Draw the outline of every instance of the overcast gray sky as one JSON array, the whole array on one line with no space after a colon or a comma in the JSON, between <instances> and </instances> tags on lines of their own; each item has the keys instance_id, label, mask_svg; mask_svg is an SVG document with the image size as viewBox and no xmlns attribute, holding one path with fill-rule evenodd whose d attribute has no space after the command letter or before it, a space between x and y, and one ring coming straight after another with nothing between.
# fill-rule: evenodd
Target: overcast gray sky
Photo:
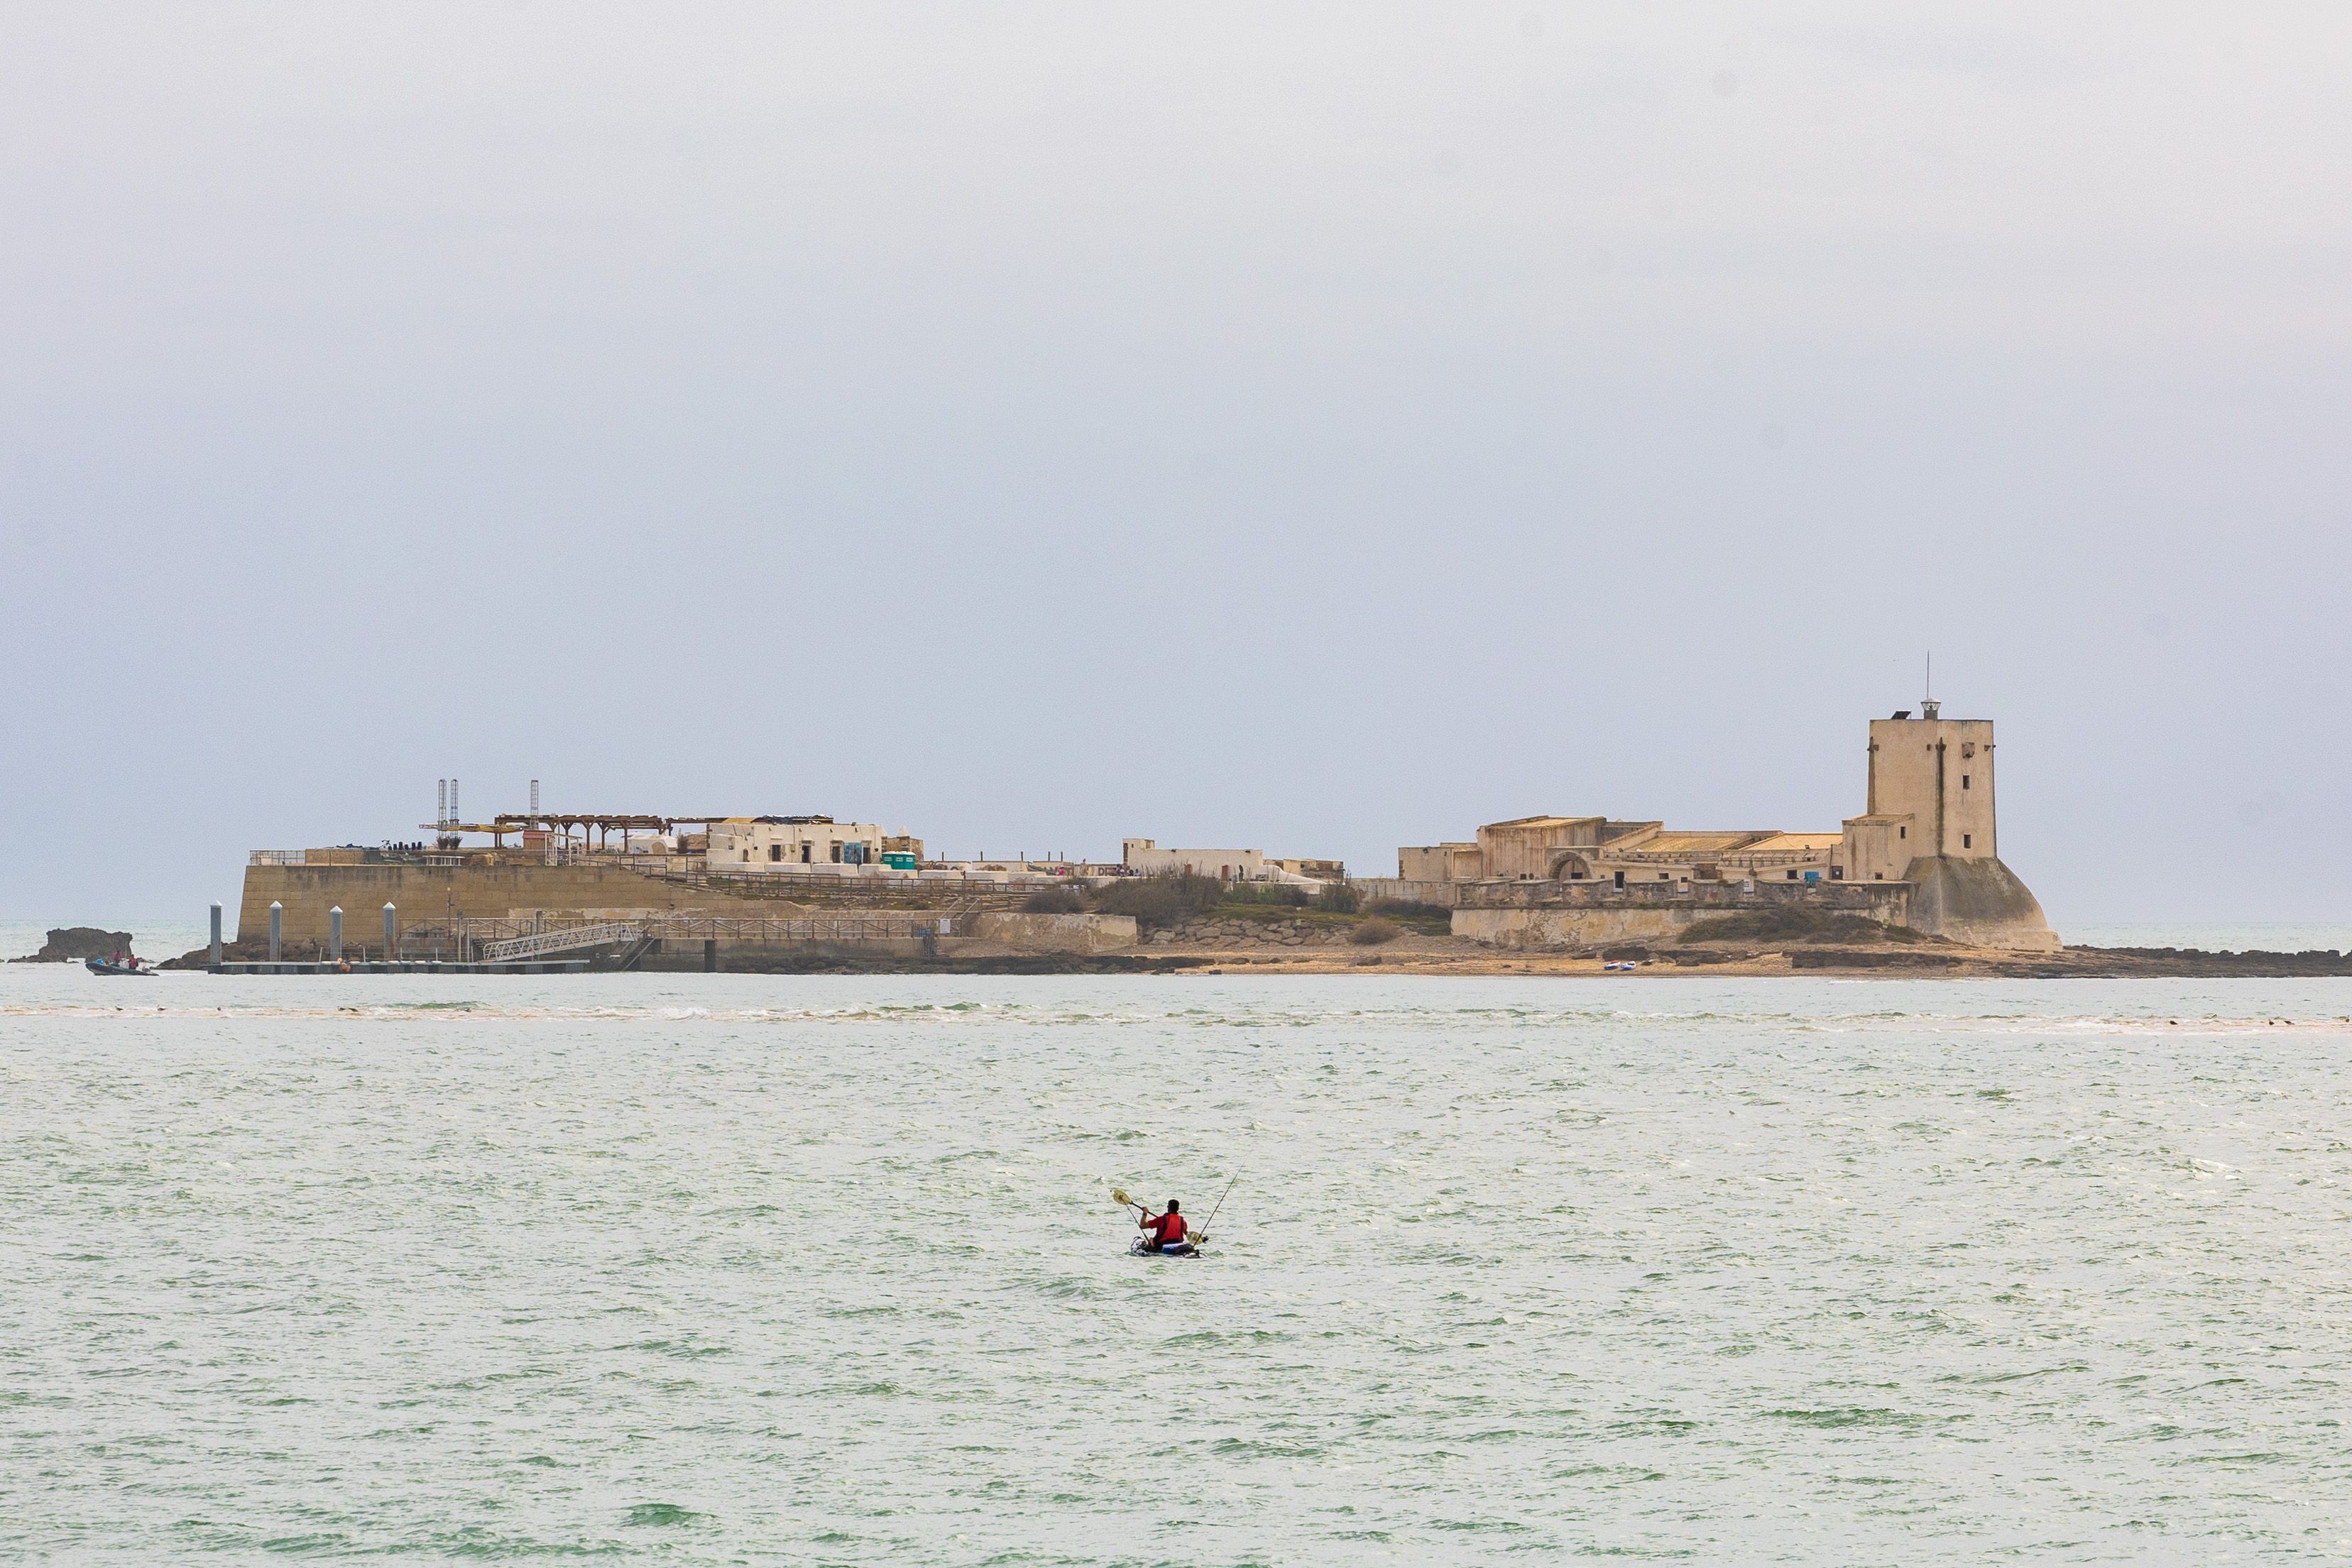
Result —
<instances>
[{"instance_id":1,"label":"overcast gray sky","mask_svg":"<svg viewBox=\"0 0 2352 1568\"><path fill-rule=\"evenodd\" d=\"M0 916L61 922L187 915L236 894L246 850L411 836L452 773L471 815L520 807L535 775L552 807L663 811L818 811L915 829L938 851L1116 852L1122 835L1324 855L1392 873L1394 850L1539 810L1665 818L1679 826L1827 829L1863 808L1864 721L1916 702L1927 648L1950 713L2000 724L2002 852L2054 919L2343 917L2344 784L2352 10L2339 5L14 5L0 20L0 612L7 821Z\"/></svg>"}]
</instances>

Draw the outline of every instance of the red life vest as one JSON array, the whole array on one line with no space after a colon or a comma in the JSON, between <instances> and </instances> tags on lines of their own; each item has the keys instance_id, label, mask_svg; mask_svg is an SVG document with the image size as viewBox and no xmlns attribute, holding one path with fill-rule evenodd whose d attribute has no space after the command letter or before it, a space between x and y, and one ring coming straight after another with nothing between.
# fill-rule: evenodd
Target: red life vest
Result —
<instances>
[{"instance_id":1,"label":"red life vest","mask_svg":"<svg viewBox=\"0 0 2352 1568\"><path fill-rule=\"evenodd\" d=\"M1185 1234L1185 1223L1181 1214L1172 1212L1156 1218L1152 1222L1155 1244L1162 1246L1182 1241Z\"/></svg>"}]
</instances>

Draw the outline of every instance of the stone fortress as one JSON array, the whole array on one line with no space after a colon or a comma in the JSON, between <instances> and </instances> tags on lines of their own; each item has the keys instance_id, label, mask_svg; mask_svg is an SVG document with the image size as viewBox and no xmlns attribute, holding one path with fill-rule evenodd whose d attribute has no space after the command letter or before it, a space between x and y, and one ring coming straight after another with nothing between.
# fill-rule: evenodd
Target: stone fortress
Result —
<instances>
[{"instance_id":1,"label":"stone fortress","mask_svg":"<svg viewBox=\"0 0 2352 1568\"><path fill-rule=\"evenodd\" d=\"M1866 809L1836 832L1669 830L1661 822L1589 816L1532 816L1482 826L1474 841L1402 848L1396 882L1377 884L1389 896L1443 904L1456 910L1455 934L1516 946L1559 946L1668 935L1696 919L1755 904L1800 902L1981 947L2050 953L2061 946L2032 893L1998 856L1993 723L1985 719L1944 719L1937 701L1870 723Z\"/></svg>"},{"instance_id":2,"label":"stone fortress","mask_svg":"<svg viewBox=\"0 0 2352 1568\"><path fill-rule=\"evenodd\" d=\"M912 833L821 816L695 817L540 812L535 780L530 810L468 824L457 814L456 780L446 780L431 841L251 853L236 928L244 956L341 956L349 946L391 958L507 958L612 946L662 962L719 963L725 954L835 946L944 957L973 946L1089 954L1134 947L1144 934L1108 894L1121 880L1179 873L1233 884L1236 901L1330 906L1324 891L1345 883L1365 909L1447 926L1455 941L1485 947L1573 953L1680 937L1693 925L1725 915L1762 916L1777 929L1862 931L1856 921L2016 955L2053 954L2061 946L2032 894L1999 858L1992 723L1947 718L1931 700L1870 725L1866 808L1834 832L1674 830L1656 821L1541 814L1487 824L1472 841L1402 848L1397 878L1349 878L1339 861L1278 857L1253 849L1183 849L1130 837L1118 863L1045 858L933 860Z\"/></svg>"}]
</instances>

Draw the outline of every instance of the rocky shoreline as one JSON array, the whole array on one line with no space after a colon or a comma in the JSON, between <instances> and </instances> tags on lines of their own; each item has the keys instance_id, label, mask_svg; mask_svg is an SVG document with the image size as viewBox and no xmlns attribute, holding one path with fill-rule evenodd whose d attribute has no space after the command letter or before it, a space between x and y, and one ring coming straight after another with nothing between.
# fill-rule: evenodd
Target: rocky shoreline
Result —
<instances>
[{"instance_id":1,"label":"rocky shoreline","mask_svg":"<svg viewBox=\"0 0 2352 1568\"><path fill-rule=\"evenodd\" d=\"M1403 939L1369 953L1337 940L1229 940L1221 944L1149 942L1134 952L1096 955L972 953L926 960L812 949L807 954L724 962L724 972L777 974L1174 974L1534 976L1638 980L1692 977L1865 978L2071 978L2092 979L2352 977L2352 956L2326 951L2292 953L2067 948L2054 954L2020 954L1952 946L1865 948L1801 947L1751 952L1697 949L1612 949L1605 953L1510 952L1444 939Z\"/></svg>"},{"instance_id":2,"label":"rocky shoreline","mask_svg":"<svg viewBox=\"0 0 2352 1568\"><path fill-rule=\"evenodd\" d=\"M2294 953L2066 947L2053 953L2021 953L1934 941L1874 944L1634 944L1578 951L1501 949L1454 939L1408 936L1369 952L1325 943L1297 946L1245 939L1154 946L1152 953L1249 972L1375 972L1465 975L1513 974L1646 978L1696 976L1920 978L2250 978L2352 977L2352 954L2321 950Z\"/></svg>"},{"instance_id":3,"label":"rocky shoreline","mask_svg":"<svg viewBox=\"0 0 2352 1568\"><path fill-rule=\"evenodd\" d=\"M1286 918L1192 918L1148 931L1133 948L1098 953L1049 953L985 943L929 958L816 945L802 952L752 951L721 954L721 972L789 974L990 974L1360 973L1473 976L1503 974L1648 979L1683 976L1918 978L2305 978L2352 977L2352 954L2332 950L2289 952L2071 946L2051 953L2026 953L1969 946L1907 933L1888 938L1869 930L1832 928L1789 941L1712 940L1627 944L1573 950L1498 947L1426 930L1391 927L1369 943L1362 924L1303 914ZM52 930L41 953L9 962L68 963L131 949L131 934L81 927ZM203 971L210 955L201 947L156 967L163 970ZM266 943L227 944L225 957L266 959ZM646 971L674 974L699 968L699 957L647 965ZM320 944L289 944L288 959L323 958Z\"/></svg>"}]
</instances>

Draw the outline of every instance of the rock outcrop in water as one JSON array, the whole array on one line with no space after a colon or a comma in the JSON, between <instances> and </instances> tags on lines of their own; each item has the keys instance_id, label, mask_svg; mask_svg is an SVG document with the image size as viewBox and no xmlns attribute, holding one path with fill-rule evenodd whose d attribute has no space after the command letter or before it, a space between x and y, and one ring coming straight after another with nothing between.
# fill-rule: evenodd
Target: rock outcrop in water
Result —
<instances>
[{"instance_id":1,"label":"rock outcrop in water","mask_svg":"<svg viewBox=\"0 0 2352 1568\"><path fill-rule=\"evenodd\" d=\"M37 953L9 960L13 963L79 963L91 957L110 958L118 953L131 953L133 938L129 932L110 932L90 927L49 928L45 945Z\"/></svg>"}]
</instances>

